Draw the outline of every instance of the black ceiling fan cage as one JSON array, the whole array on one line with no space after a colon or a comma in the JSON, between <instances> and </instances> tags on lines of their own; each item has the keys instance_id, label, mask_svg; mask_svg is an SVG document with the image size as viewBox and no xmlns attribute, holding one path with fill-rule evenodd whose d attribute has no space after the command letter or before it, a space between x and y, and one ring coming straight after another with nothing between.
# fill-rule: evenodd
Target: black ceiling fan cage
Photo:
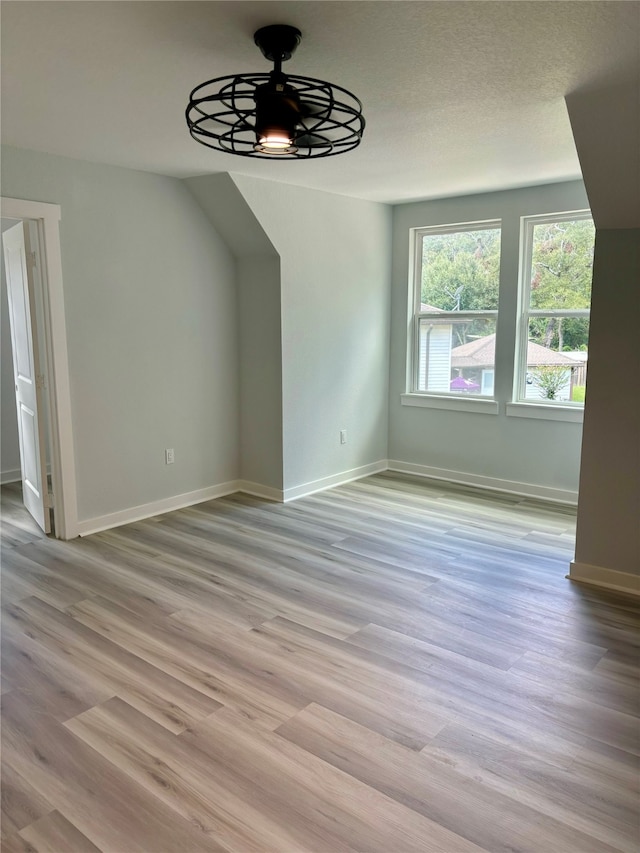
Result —
<instances>
[{"instance_id":1,"label":"black ceiling fan cage","mask_svg":"<svg viewBox=\"0 0 640 853\"><path fill-rule=\"evenodd\" d=\"M186 120L191 136L202 145L227 153L266 159L304 159L333 156L352 150L360 144L365 126L361 103L357 97L340 86L310 77L283 74L281 63L290 58L300 40L300 34L297 29L283 25L276 25L257 31L254 39L266 57L275 63L272 72L229 75L206 81L192 90L186 112ZM274 114L285 120L291 145L283 152L264 152L259 144L261 123Z\"/></svg>"}]
</instances>

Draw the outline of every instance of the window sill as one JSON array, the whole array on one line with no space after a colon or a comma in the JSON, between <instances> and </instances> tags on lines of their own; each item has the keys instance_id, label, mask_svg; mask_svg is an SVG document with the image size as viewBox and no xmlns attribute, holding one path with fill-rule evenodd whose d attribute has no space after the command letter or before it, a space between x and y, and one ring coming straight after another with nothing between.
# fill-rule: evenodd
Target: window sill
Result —
<instances>
[{"instance_id":1,"label":"window sill","mask_svg":"<svg viewBox=\"0 0 640 853\"><path fill-rule=\"evenodd\" d=\"M401 394L401 405L406 406L433 408L493 415L497 415L499 411L498 403L492 399L467 399L463 398L412 393Z\"/></svg>"},{"instance_id":2,"label":"window sill","mask_svg":"<svg viewBox=\"0 0 640 853\"><path fill-rule=\"evenodd\" d=\"M567 406L548 404L535 404L524 402L512 402L506 404L506 416L570 422L575 423L583 423L584 408L580 407Z\"/></svg>"}]
</instances>

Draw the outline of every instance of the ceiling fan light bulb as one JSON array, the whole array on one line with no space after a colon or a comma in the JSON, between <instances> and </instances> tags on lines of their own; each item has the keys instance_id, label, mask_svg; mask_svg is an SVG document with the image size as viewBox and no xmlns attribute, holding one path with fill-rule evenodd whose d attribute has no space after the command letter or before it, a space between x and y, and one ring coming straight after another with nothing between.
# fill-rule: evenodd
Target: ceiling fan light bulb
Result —
<instances>
[{"instance_id":1,"label":"ceiling fan light bulb","mask_svg":"<svg viewBox=\"0 0 640 853\"><path fill-rule=\"evenodd\" d=\"M255 146L255 150L265 154L277 155L290 154L295 153L297 149L291 138L284 134L278 133L273 133L261 136Z\"/></svg>"}]
</instances>

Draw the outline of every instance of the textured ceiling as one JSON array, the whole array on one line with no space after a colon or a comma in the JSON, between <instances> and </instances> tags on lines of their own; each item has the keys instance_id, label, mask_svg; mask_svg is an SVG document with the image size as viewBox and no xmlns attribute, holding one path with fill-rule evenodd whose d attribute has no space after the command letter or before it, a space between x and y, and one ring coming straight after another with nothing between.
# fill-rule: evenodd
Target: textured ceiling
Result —
<instances>
[{"instance_id":1,"label":"textured ceiling","mask_svg":"<svg viewBox=\"0 0 640 853\"><path fill-rule=\"evenodd\" d=\"M638 75L640 35L640 4L636 2L508 2L313 2L6 2L2 2L2 140L7 144L181 177L231 171L387 202L462 194L579 177L580 171L563 96L590 85L614 85ZM256 28L271 23L291 23L303 31L303 41L285 71L329 80L355 92L363 102L367 124L363 144L353 152L336 158L278 163L231 156L208 150L189 137L183 115L190 90L201 81L230 73L270 70L251 37Z\"/></svg>"}]
</instances>

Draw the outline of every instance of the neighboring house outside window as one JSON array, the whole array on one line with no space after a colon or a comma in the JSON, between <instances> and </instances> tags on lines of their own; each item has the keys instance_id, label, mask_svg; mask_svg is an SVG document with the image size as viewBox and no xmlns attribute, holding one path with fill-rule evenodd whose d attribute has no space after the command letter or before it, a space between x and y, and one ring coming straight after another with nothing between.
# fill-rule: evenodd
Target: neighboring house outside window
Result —
<instances>
[{"instance_id":1,"label":"neighboring house outside window","mask_svg":"<svg viewBox=\"0 0 640 853\"><path fill-rule=\"evenodd\" d=\"M451 352L451 367L471 383L476 383L480 394L493 396L494 386L494 372L496 335L493 334L454 348ZM544 391L534 379L534 371L553 371L552 375L558 377L559 396L569 398L574 381L574 373L580 366L579 362L568 354L556 352L530 341L527 345L527 374L525 394L526 399L544 399Z\"/></svg>"}]
</instances>

